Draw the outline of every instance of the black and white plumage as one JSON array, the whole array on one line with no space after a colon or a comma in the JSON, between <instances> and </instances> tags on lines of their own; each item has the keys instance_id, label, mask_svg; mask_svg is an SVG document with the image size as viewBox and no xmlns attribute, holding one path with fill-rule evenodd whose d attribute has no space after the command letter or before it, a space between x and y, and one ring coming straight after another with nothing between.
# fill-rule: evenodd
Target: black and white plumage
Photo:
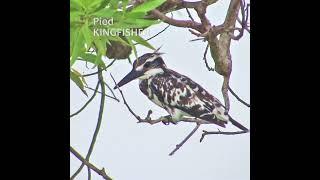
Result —
<instances>
[{"instance_id":1,"label":"black and white plumage","mask_svg":"<svg viewBox=\"0 0 320 180\"><path fill-rule=\"evenodd\" d=\"M228 121L230 121L234 124L233 119L229 116L221 102L202 87L191 79L172 70L167 68L161 56L162 53L147 53L135 60L132 71L123 78L118 84L119 87L135 79L139 78L139 88L149 99L159 106L163 108L170 114L173 121L176 121L185 116L194 117L211 122L224 128Z\"/></svg>"}]
</instances>

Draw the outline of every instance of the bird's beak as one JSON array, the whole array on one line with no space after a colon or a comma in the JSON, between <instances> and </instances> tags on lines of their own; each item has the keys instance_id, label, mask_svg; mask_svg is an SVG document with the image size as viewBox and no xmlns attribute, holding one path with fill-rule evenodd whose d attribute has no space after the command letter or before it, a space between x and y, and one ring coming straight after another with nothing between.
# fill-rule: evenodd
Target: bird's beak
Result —
<instances>
[{"instance_id":1,"label":"bird's beak","mask_svg":"<svg viewBox=\"0 0 320 180\"><path fill-rule=\"evenodd\" d=\"M115 90L118 87L120 87L139 77L143 75L143 72L137 71L135 69L131 69L133 70L125 76L114 88Z\"/></svg>"}]
</instances>

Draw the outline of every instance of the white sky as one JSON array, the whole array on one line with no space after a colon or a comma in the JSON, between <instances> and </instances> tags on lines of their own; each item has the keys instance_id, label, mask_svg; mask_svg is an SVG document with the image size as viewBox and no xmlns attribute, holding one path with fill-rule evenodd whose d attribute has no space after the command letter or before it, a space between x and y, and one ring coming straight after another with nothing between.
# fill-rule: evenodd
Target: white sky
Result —
<instances>
[{"instance_id":1,"label":"white sky","mask_svg":"<svg viewBox=\"0 0 320 180\"><path fill-rule=\"evenodd\" d=\"M218 130L216 125L202 125L189 141L172 156L167 156L184 137L194 128L194 124L181 122L177 125L166 126L161 123L156 125L142 124L136 124L137 120L132 116L124 105L119 92L115 91L117 97L121 99L120 103L108 98L106 100L102 125L90 161L100 168L104 167L109 175L116 180L150 180L175 179L192 180L196 179L207 180L248 180L250 176L250 134L246 134L230 136L220 135L212 135L206 136L203 142L199 143L202 130ZM223 78L215 72L208 72L202 59L206 44L202 41L190 42L188 41L196 38L187 29L171 27L159 36L149 42L156 48L162 46L161 51L166 53L163 58L168 67L191 78L202 86L223 102L221 87ZM239 42L233 40L231 48L233 68L230 85L237 94L247 102L250 102L250 58L249 53L250 41L247 31L244 36ZM70 141L72 146L84 156L88 150L96 124L99 107L100 97L98 93L96 98L81 114L74 117L70 120ZM141 117L145 117L149 109L153 110L152 118L156 118L160 116L167 115L166 111L157 106L147 99L140 91L136 80L122 87L123 92L131 108ZM230 94L231 106L230 113L232 117L250 129L250 109L240 103ZM104 75L105 81L113 87L113 83L109 75L110 71L118 82L123 77L131 70L131 65L125 60L118 60ZM207 13L208 17L213 24L217 25L223 22L229 3L229 1L220 1L215 5L210 6ZM88 100L74 83L70 81L71 91L71 102L70 109L71 113L75 112ZM70 153L70 167L72 175L79 166L81 162ZM90 69L87 69L83 63L76 62L74 68L85 73L94 72ZM176 19L188 19L185 10L173 14ZM165 28L166 24L159 24L149 30L154 34ZM86 79L89 86L94 89L97 77L95 76ZM85 167L76 179L87 179L87 171ZM138 45L138 56L151 51ZM237 130L229 123L224 131ZM92 179L103 179L92 171ZM213 66L213 61L208 52L209 65ZM92 93L91 89L87 91L90 97ZM106 59L106 64L112 61Z\"/></svg>"}]
</instances>

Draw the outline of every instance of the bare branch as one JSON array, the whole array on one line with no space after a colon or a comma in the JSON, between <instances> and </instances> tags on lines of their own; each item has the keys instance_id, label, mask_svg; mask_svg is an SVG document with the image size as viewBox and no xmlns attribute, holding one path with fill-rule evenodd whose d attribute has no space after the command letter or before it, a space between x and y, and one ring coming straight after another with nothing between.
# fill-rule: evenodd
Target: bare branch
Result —
<instances>
[{"instance_id":1,"label":"bare branch","mask_svg":"<svg viewBox=\"0 0 320 180\"><path fill-rule=\"evenodd\" d=\"M124 102L124 103L132 115L134 115L136 119L141 120L142 120L139 116L134 113L127 103L125 98L124 97L124 96L121 89L119 88L114 78L110 72L110 75L113 80L115 84L115 85L119 91L121 95ZM153 112L150 110L148 114L150 117L149 113L151 114Z\"/></svg>"},{"instance_id":2,"label":"bare branch","mask_svg":"<svg viewBox=\"0 0 320 180\"><path fill-rule=\"evenodd\" d=\"M237 100L243 104L248 107L250 107L250 104L247 103L243 100L232 90L230 86L228 88L231 93L234 97L236 97Z\"/></svg>"},{"instance_id":3,"label":"bare branch","mask_svg":"<svg viewBox=\"0 0 320 180\"><path fill-rule=\"evenodd\" d=\"M225 104L225 109L227 113L229 112L230 108L230 104L228 92L229 82L229 76L224 76L224 79L223 84L221 89L223 96Z\"/></svg>"},{"instance_id":4,"label":"bare branch","mask_svg":"<svg viewBox=\"0 0 320 180\"><path fill-rule=\"evenodd\" d=\"M195 38L197 39L193 39L188 42L200 41L199 40L205 41L205 38Z\"/></svg>"},{"instance_id":5,"label":"bare branch","mask_svg":"<svg viewBox=\"0 0 320 180\"><path fill-rule=\"evenodd\" d=\"M101 98L99 111L97 124L95 129L94 133L89 149L85 159L87 161L89 161L91 155L97 138L100 128L102 120L103 113L105 101L105 96L103 95L101 95ZM98 67L98 76L101 87L101 93L104 94L105 94L105 86L103 82L104 82L102 73L102 69L99 65ZM70 179L72 180L73 179L80 173L83 168L85 164L83 163L82 163L78 170L72 175Z\"/></svg>"},{"instance_id":6,"label":"bare branch","mask_svg":"<svg viewBox=\"0 0 320 180\"><path fill-rule=\"evenodd\" d=\"M206 56L207 54L207 52L209 48L209 43L206 47L204 54L203 59L208 70L209 71L214 71L214 68L209 67Z\"/></svg>"},{"instance_id":7,"label":"bare branch","mask_svg":"<svg viewBox=\"0 0 320 180\"><path fill-rule=\"evenodd\" d=\"M102 170L99 169L94 165L89 162L78 153L74 148L70 146L70 152L76 157L84 164L90 169L92 169L94 171L98 174L102 176L105 180L111 180L113 179L109 177L106 173L104 168L100 169ZM90 172L90 170L87 171ZM91 175L90 176L91 178Z\"/></svg>"},{"instance_id":8,"label":"bare branch","mask_svg":"<svg viewBox=\"0 0 320 180\"><path fill-rule=\"evenodd\" d=\"M162 33L170 27L170 24L168 24L165 28L156 34L151 37L145 40L148 41L154 38Z\"/></svg>"},{"instance_id":9,"label":"bare branch","mask_svg":"<svg viewBox=\"0 0 320 180\"><path fill-rule=\"evenodd\" d=\"M169 23L165 28L151 37L146 39L146 41L148 41L156 37L168 29L171 25ZM171 18L173 18L173 13L171 13ZM136 45L140 43L135 43L137 44L133 44Z\"/></svg>"},{"instance_id":10,"label":"bare branch","mask_svg":"<svg viewBox=\"0 0 320 180\"><path fill-rule=\"evenodd\" d=\"M194 20L194 19L191 14L189 10L187 9L189 8L185 8L189 17L193 22Z\"/></svg>"},{"instance_id":11,"label":"bare branch","mask_svg":"<svg viewBox=\"0 0 320 180\"><path fill-rule=\"evenodd\" d=\"M113 99L119 102L121 101L114 96L112 96L105 94L104 95L107 97ZM87 86L84 87L88 89L89 89L96 92L96 93L103 94L102 92L99 91ZM104 84L106 84L105 82Z\"/></svg>"},{"instance_id":12,"label":"bare branch","mask_svg":"<svg viewBox=\"0 0 320 180\"><path fill-rule=\"evenodd\" d=\"M88 172L88 180L91 180L91 170L88 166L87 168Z\"/></svg>"},{"instance_id":13,"label":"bare branch","mask_svg":"<svg viewBox=\"0 0 320 180\"><path fill-rule=\"evenodd\" d=\"M203 130L203 133L200 139L200 142L202 142L205 136L211 134L216 134L227 135L231 135L242 134L250 132L248 131L244 131L246 130L241 131L229 132L223 132L218 129L218 131L215 131L211 132Z\"/></svg>"},{"instance_id":14,"label":"bare branch","mask_svg":"<svg viewBox=\"0 0 320 180\"><path fill-rule=\"evenodd\" d=\"M205 30L202 25L203 24L194 21L188 20L178 20L171 18L167 17L166 15L159 11L160 10L155 9L150 11L153 16L158 19L162 20L164 22L174 26L187 28L191 28L196 30L200 32L204 32Z\"/></svg>"},{"instance_id":15,"label":"bare branch","mask_svg":"<svg viewBox=\"0 0 320 180\"><path fill-rule=\"evenodd\" d=\"M109 68L112 64L113 66L113 64L116 60L117 59L112 59L114 60L105 67L106 68L101 69L101 71L107 70L107 68ZM84 77L91 76L99 73L99 69L98 71L93 73L82 75Z\"/></svg>"},{"instance_id":16,"label":"bare branch","mask_svg":"<svg viewBox=\"0 0 320 180\"><path fill-rule=\"evenodd\" d=\"M168 155L172 156L176 151L180 149L180 147L182 147L185 142L195 133L200 126L200 124L197 124L195 128L187 135L188 136L184 138L182 142L176 145L176 148Z\"/></svg>"},{"instance_id":17,"label":"bare branch","mask_svg":"<svg viewBox=\"0 0 320 180\"><path fill-rule=\"evenodd\" d=\"M250 31L248 23L249 11L248 13L250 5L251 4L247 4L245 9L246 15L245 22L244 24L242 19L241 21L239 17L237 17L237 21L242 25L245 25L241 27L244 28L249 34L250 32Z\"/></svg>"},{"instance_id":18,"label":"bare branch","mask_svg":"<svg viewBox=\"0 0 320 180\"><path fill-rule=\"evenodd\" d=\"M197 1L193 2L181 0L167 0L164 4L156 9L165 14L171 12L186 8L194 8L198 6L202 1ZM217 2L219 0L206 0L207 6L211 5ZM154 18L154 16L149 17L152 18Z\"/></svg>"},{"instance_id":19,"label":"bare branch","mask_svg":"<svg viewBox=\"0 0 320 180\"><path fill-rule=\"evenodd\" d=\"M98 81L95 89L93 90L95 90L93 94L90 98L79 110L74 113L70 115L70 118L78 114L84 110L90 103L94 98L96 96L97 90L99 86L99 81Z\"/></svg>"},{"instance_id":20,"label":"bare branch","mask_svg":"<svg viewBox=\"0 0 320 180\"><path fill-rule=\"evenodd\" d=\"M242 19L240 23L241 25L241 29L240 27L239 34L236 36L234 36L232 32L230 35L233 40L238 40L243 36L245 28L247 27L248 13L248 6L247 9L246 7L247 11L246 13L245 6L245 2L246 1L242 0L240 4L240 7ZM238 17L237 18L238 20Z\"/></svg>"},{"instance_id":21,"label":"bare branch","mask_svg":"<svg viewBox=\"0 0 320 180\"><path fill-rule=\"evenodd\" d=\"M117 98L112 89L105 81L104 83L111 92L114 98L116 98L119 103L121 101Z\"/></svg>"}]
</instances>

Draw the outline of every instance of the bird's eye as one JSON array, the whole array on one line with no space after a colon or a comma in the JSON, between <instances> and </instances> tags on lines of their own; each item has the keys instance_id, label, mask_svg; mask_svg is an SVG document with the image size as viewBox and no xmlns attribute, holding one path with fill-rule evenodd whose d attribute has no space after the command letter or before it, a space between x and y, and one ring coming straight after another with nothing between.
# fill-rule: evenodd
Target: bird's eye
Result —
<instances>
[{"instance_id":1,"label":"bird's eye","mask_svg":"<svg viewBox=\"0 0 320 180\"><path fill-rule=\"evenodd\" d=\"M151 63L149 62L145 63L144 66L145 68L149 68L151 65Z\"/></svg>"}]
</instances>

